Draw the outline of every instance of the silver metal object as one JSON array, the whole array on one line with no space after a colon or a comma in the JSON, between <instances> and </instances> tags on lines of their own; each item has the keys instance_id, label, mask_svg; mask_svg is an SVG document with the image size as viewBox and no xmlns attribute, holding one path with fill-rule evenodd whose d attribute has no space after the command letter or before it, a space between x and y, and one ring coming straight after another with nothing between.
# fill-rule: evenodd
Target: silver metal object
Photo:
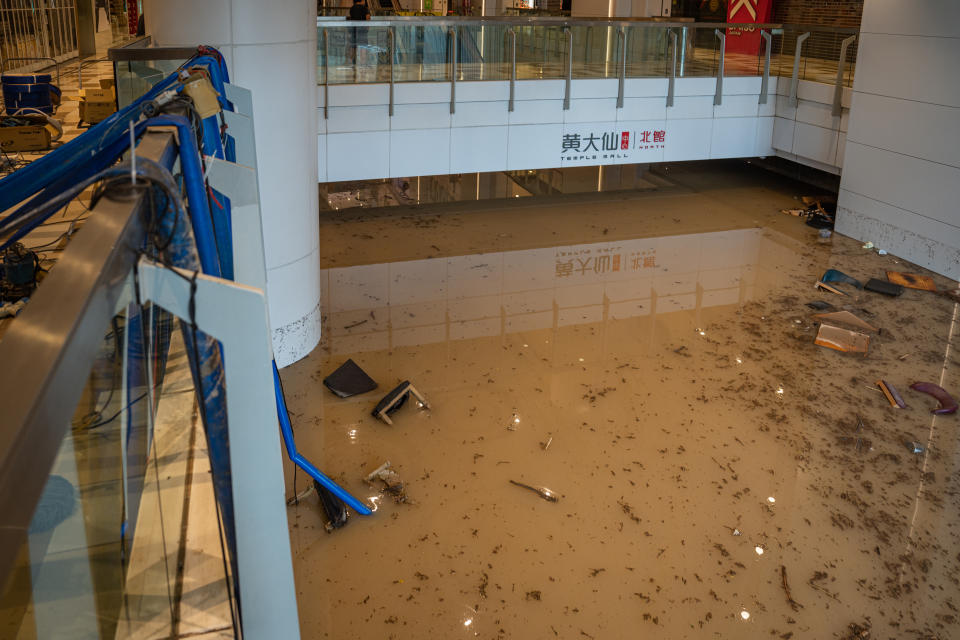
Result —
<instances>
[{"instance_id":1,"label":"silver metal object","mask_svg":"<svg viewBox=\"0 0 960 640\"><path fill-rule=\"evenodd\" d=\"M810 36L810 32L806 32L797 37L794 62L791 80L791 86L789 100L790 106L797 106L798 102L799 69L803 42Z\"/></svg>"},{"instance_id":2,"label":"silver metal object","mask_svg":"<svg viewBox=\"0 0 960 640\"><path fill-rule=\"evenodd\" d=\"M513 112L515 104L515 88L517 77L516 52L516 35L515 31L512 27L507 30L511 41L511 72L509 90L508 112Z\"/></svg>"},{"instance_id":3,"label":"silver metal object","mask_svg":"<svg viewBox=\"0 0 960 640\"><path fill-rule=\"evenodd\" d=\"M768 89L770 65L771 58L772 38L771 33L766 30L761 30L761 35L765 42L765 53L764 68L761 82L761 86L759 100L759 104L766 104L768 100Z\"/></svg>"},{"instance_id":4,"label":"silver metal object","mask_svg":"<svg viewBox=\"0 0 960 640\"><path fill-rule=\"evenodd\" d=\"M675 84L677 69L677 60L678 38L676 33L674 30L670 30L669 34L672 48L672 61L668 81L668 86L666 102L666 107L672 107L674 103Z\"/></svg>"},{"instance_id":5,"label":"silver metal object","mask_svg":"<svg viewBox=\"0 0 960 640\"><path fill-rule=\"evenodd\" d=\"M321 29L321 36L323 41L324 61L324 81L323 85L324 111L324 120L329 119L329 45L327 33L327 29Z\"/></svg>"},{"instance_id":6,"label":"silver metal object","mask_svg":"<svg viewBox=\"0 0 960 640\"><path fill-rule=\"evenodd\" d=\"M570 106L572 82L572 74L573 62L572 58L573 54L573 34L571 28L565 28L564 31L567 37L568 42L567 53L567 71L565 83L565 91L563 105L563 110L569 110Z\"/></svg>"},{"instance_id":7,"label":"silver metal object","mask_svg":"<svg viewBox=\"0 0 960 640\"><path fill-rule=\"evenodd\" d=\"M842 41L838 62L836 79L835 83L832 116L840 116L842 113L842 104L843 82L844 69L846 62L847 48L856 40L856 35L852 35Z\"/></svg>"},{"instance_id":8,"label":"silver metal object","mask_svg":"<svg viewBox=\"0 0 960 640\"><path fill-rule=\"evenodd\" d=\"M395 40L395 27L391 26L388 32L389 38L390 71L389 94L389 104L388 115L392 117L394 114L394 104L395 78L394 71L396 51Z\"/></svg>"},{"instance_id":9,"label":"silver metal object","mask_svg":"<svg viewBox=\"0 0 960 640\"><path fill-rule=\"evenodd\" d=\"M719 55L719 59L717 71L716 89L713 104L716 105L722 105L724 67L725 49L725 33L715 28L715 35L720 39Z\"/></svg>"},{"instance_id":10,"label":"silver metal object","mask_svg":"<svg viewBox=\"0 0 960 640\"><path fill-rule=\"evenodd\" d=\"M616 108L621 109L624 105L624 97L626 70L627 46L627 34L625 27L621 26L618 31L618 39L621 49L621 61L618 76L618 94Z\"/></svg>"},{"instance_id":11,"label":"silver metal object","mask_svg":"<svg viewBox=\"0 0 960 640\"><path fill-rule=\"evenodd\" d=\"M456 27L451 27L448 31L451 43L451 88L450 113L454 115L456 108L456 86L457 64L457 32Z\"/></svg>"}]
</instances>

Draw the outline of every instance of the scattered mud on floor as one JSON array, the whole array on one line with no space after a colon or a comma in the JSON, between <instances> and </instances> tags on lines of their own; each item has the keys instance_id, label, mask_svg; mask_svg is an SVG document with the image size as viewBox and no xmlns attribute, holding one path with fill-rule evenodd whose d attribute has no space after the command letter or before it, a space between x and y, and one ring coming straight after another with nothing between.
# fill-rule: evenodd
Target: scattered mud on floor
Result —
<instances>
[{"instance_id":1,"label":"scattered mud on floor","mask_svg":"<svg viewBox=\"0 0 960 640\"><path fill-rule=\"evenodd\" d=\"M957 545L957 416L931 416L935 400L908 389L914 381L930 381L960 393L956 352L949 346L959 312L953 303L924 291L907 290L899 299L851 289L849 299L813 290L821 272L833 267L863 281L892 270L926 273L891 255L881 256L844 237L823 241L799 220L779 214L803 188L737 166L674 168L679 189L669 193L548 200L511 209L493 207L418 214L403 210L321 222L321 243L331 261L323 275L324 340L313 355L282 371L300 450L349 490L375 503L378 511L328 535L315 495L289 510L303 638L960 638L960 550ZM806 301L828 300L881 328L865 357L814 346L817 327ZM381 384L375 392L343 400L326 390L320 381L349 357ZM369 415L379 398L401 380L410 380L431 402L429 412L408 402L387 425ZM398 504L362 480L387 459L404 481L408 502ZM874 383L881 378L897 386L909 408L894 410ZM510 480L555 491L560 500L550 502ZM942 290L956 284L935 276Z\"/></svg>"}]
</instances>

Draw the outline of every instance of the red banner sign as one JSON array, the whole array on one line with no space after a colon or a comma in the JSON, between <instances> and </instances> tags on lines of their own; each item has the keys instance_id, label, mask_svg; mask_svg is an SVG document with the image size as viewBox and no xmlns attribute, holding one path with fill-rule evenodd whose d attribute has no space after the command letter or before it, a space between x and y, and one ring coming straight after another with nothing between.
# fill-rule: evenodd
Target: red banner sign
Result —
<instances>
[{"instance_id":1,"label":"red banner sign","mask_svg":"<svg viewBox=\"0 0 960 640\"><path fill-rule=\"evenodd\" d=\"M746 24L750 23L757 24L769 23L772 19L773 9L773 0L728 0L727 22L732 23ZM745 53L755 55L761 51L761 37L759 28L748 27L732 28L727 30L725 52L730 53Z\"/></svg>"}]
</instances>

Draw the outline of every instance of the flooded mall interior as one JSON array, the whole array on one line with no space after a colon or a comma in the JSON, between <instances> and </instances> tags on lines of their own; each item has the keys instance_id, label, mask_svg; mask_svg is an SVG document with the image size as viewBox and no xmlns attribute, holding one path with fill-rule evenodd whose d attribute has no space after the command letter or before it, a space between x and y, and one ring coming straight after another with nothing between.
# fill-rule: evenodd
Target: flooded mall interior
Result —
<instances>
[{"instance_id":1,"label":"flooded mall interior","mask_svg":"<svg viewBox=\"0 0 960 640\"><path fill-rule=\"evenodd\" d=\"M885 0L610 0L280 0L276 2L154 0L0 5L0 404L0 637L12 640L617 639L946 640L960 638L960 359L952 339L960 333L960 124L959 5L943 0L906 4Z\"/></svg>"}]
</instances>

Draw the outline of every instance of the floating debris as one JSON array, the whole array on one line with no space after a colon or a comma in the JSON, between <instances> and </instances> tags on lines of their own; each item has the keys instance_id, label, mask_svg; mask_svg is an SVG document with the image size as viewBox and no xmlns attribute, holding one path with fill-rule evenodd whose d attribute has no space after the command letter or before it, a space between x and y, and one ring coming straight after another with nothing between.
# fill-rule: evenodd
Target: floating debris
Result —
<instances>
[{"instance_id":1,"label":"floating debris","mask_svg":"<svg viewBox=\"0 0 960 640\"><path fill-rule=\"evenodd\" d=\"M781 564L780 570L782 581L782 585L789 604L794 611L798 611L804 606L792 598L787 576L787 571L785 566Z\"/></svg>"},{"instance_id":2,"label":"floating debris","mask_svg":"<svg viewBox=\"0 0 960 640\"><path fill-rule=\"evenodd\" d=\"M915 454L919 454L923 453L925 449L924 446L917 442L909 441L905 443L907 447L910 452Z\"/></svg>"},{"instance_id":3,"label":"floating debris","mask_svg":"<svg viewBox=\"0 0 960 640\"><path fill-rule=\"evenodd\" d=\"M835 312L816 314L812 317L819 319L855 327L876 333L881 333L880 329L872 325L861 319L854 314L848 311L835 311Z\"/></svg>"},{"instance_id":4,"label":"floating debris","mask_svg":"<svg viewBox=\"0 0 960 640\"><path fill-rule=\"evenodd\" d=\"M391 462L387 461L365 477L367 483L373 484L375 480L380 480L383 484L382 492L392 495L395 501L399 503L406 503L411 502L406 494L404 484L399 475L391 467Z\"/></svg>"},{"instance_id":5,"label":"floating debris","mask_svg":"<svg viewBox=\"0 0 960 640\"><path fill-rule=\"evenodd\" d=\"M430 406L424 397L413 386L409 381L403 381L386 395L380 401L372 411L372 415L382 420L388 424L392 425L393 423L388 414L391 414L404 405L409 395L413 394L418 401L420 408L430 409Z\"/></svg>"},{"instance_id":6,"label":"floating debris","mask_svg":"<svg viewBox=\"0 0 960 640\"><path fill-rule=\"evenodd\" d=\"M818 300L806 303L806 306L816 310L823 311L832 311L836 309L836 307L830 303L823 301Z\"/></svg>"},{"instance_id":7,"label":"floating debris","mask_svg":"<svg viewBox=\"0 0 960 640\"><path fill-rule=\"evenodd\" d=\"M815 286L815 288L833 293L839 295L846 296L850 295L846 293L821 281L818 281Z\"/></svg>"},{"instance_id":8,"label":"floating debris","mask_svg":"<svg viewBox=\"0 0 960 640\"><path fill-rule=\"evenodd\" d=\"M872 278L863 286L866 290L882 294L893 297L900 296L903 292L903 287L899 285L873 278Z\"/></svg>"},{"instance_id":9,"label":"floating debris","mask_svg":"<svg viewBox=\"0 0 960 640\"><path fill-rule=\"evenodd\" d=\"M861 353L865 356L868 350L870 339L868 335L829 325L821 324L815 339L815 344L844 352L848 352Z\"/></svg>"},{"instance_id":10,"label":"floating debris","mask_svg":"<svg viewBox=\"0 0 960 640\"><path fill-rule=\"evenodd\" d=\"M323 380L324 385L339 397L345 398L368 392L377 388L378 384L365 373L352 359L349 359Z\"/></svg>"},{"instance_id":11,"label":"floating debris","mask_svg":"<svg viewBox=\"0 0 960 640\"><path fill-rule=\"evenodd\" d=\"M877 385L884 394L892 407L899 408L907 408L902 398L896 388L891 384L881 379L877 381Z\"/></svg>"},{"instance_id":12,"label":"floating debris","mask_svg":"<svg viewBox=\"0 0 960 640\"><path fill-rule=\"evenodd\" d=\"M825 283L830 282L835 282L848 284L852 285L858 289L863 289L864 285L858 280L844 273L834 269L829 269L821 276L820 281Z\"/></svg>"},{"instance_id":13,"label":"floating debris","mask_svg":"<svg viewBox=\"0 0 960 640\"><path fill-rule=\"evenodd\" d=\"M940 415L947 414L952 414L956 412L958 408L958 404L947 391L938 385L932 383L918 382L911 385L910 388L916 391L930 395L939 401L939 406L931 411L932 414Z\"/></svg>"},{"instance_id":14,"label":"floating debris","mask_svg":"<svg viewBox=\"0 0 960 640\"><path fill-rule=\"evenodd\" d=\"M541 443L542 445L543 450L545 451L549 448L552 443L553 439L551 435L545 443Z\"/></svg>"},{"instance_id":15,"label":"floating debris","mask_svg":"<svg viewBox=\"0 0 960 640\"><path fill-rule=\"evenodd\" d=\"M533 491L549 502L558 502L559 498L555 492L545 487L536 487L515 481L511 479L509 482L517 486Z\"/></svg>"}]
</instances>

